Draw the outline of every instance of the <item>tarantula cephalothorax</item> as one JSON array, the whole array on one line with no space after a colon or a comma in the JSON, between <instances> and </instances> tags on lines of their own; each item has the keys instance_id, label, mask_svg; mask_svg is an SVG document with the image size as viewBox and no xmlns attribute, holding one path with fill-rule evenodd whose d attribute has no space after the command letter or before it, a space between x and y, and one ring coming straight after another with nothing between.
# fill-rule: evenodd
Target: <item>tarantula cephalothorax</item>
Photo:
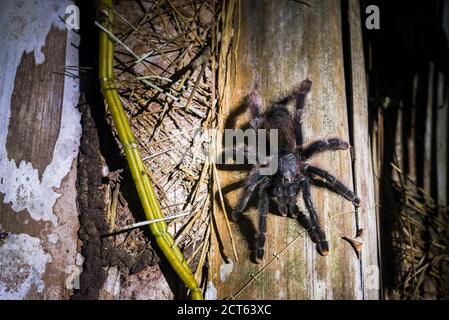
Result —
<instances>
[{"instance_id":1,"label":"tarantula cephalothorax","mask_svg":"<svg viewBox=\"0 0 449 320\"><path fill-rule=\"evenodd\" d=\"M231 216L231 220L237 221L245 209L252 194L257 190L259 194L259 229L256 247L252 255L253 262L259 263L263 260L266 228L266 220L269 204L269 197L274 197L279 209L279 213L283 216L290 216L298 219L301 225L307 229L312 240L316 245L318 253L324 256L328 255L329 248L325 234L322 229L311 198L310 184L313 184L326 187L350 201L356 206L360 206L361 201L353 192L335 177L319 167L309 165L306 161L320 152L331 150L343 150L349 148L349 144L337 138L316 140L304 147L302 138L301 117L305 104L306 95L310 91L312 82L308 79L301 82L299 86L294 89L292 93L282 100L273 104L266 112L262 113L261 109L262 99L255 90L248 96L248 103L252 118L250 122L253 129L278 129L278 171L273 175L262 175L259 170L262 165L255 165L249 174L244 186L244 191L236 207ZM310 220L304 213L300 212L297 206L297 196L301 189L306 208L309 212ZM293 118L288 111L287 106L291 102L295 103L295 113Z\"/></svg>"}]
</instances>

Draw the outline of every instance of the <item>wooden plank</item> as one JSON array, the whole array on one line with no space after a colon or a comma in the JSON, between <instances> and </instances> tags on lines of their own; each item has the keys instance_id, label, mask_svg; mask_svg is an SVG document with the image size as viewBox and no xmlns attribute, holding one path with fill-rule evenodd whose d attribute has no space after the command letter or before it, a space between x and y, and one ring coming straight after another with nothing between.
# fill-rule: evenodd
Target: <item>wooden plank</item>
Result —
<instances>
[{"instance_id":1,"label":"wooden plank","mask_svg":"<svg viewBox=\"0 0 449 320\"><path fill-rule=\"evenodd\" d=\"M352 108L353 112L352 121L353 135L352 139L353 143L353 147L356 155L354 162L354 173L355 190L363 202L361 210L358 210L358 228L364 228L364 243L361 256L361 267L363 283L363 293L364 299L379 299L380 295L380 287L379 278L380 272L378 263L377 214L378 211L376 205L370 140L369 135L367 89L366 84L365 63L363 53L362 28L361 24L360 5L359 0L349 0L349 13L351 60L351 68Z\"/></svg>"},{"instance_id":2,"label":"wooden plank","mask_svg":"<svg viewBox=\"0 0 449 320\"><path fill-rule=\"evenodd\" d=\"M234 33L239 40L234 52L229 53L232 61L227 71L219 74L227 76L225 90L221 92L223 113L227 116L224 128L242 127L248 120L248 113L242 102L251 89L257 88L263 97L264 103L292 88L306 77L313 81L312 91L305 110L303 129L306 142L321 137L338 137L349 140L343 61L340 2L336 1L308 1L311 7L292 1L278 2L249 0L241 2L239 28ZM215 214L220 241L216 241L211 255L212 263L212 282L208 286L210 291L216 291L216 298L233 297L239 299L359 299L363 298L361 281L360 264L350 246L341 239L342 235L353 236L356 229L353 204L326 190L313 188L312 195L330 244L330 254L326 257L319 256L307 235L294 241L304 231L294 220L269 214L265 259L259 266L250 262L250 252L248 243L254 236L257 214L256 210L252 209L244 215L248 218L231 225L236 241L239 260L235 262L230 247L226 227L218 208ZM325 153L314 159L313 163L327 169L349 186L353 186L351 160L348 151ZM232 190L233 185L244 179L246 172L227 171L220 173L221 184L230 207L234 207L240 190ZM370 152L360 153L359 157L370 157ZM305 210L303 203L299 200L300 209ZM225 249L220 250L219 242ZM365 227L376 228L372 224Z\"/></svg>"}]
</instances>

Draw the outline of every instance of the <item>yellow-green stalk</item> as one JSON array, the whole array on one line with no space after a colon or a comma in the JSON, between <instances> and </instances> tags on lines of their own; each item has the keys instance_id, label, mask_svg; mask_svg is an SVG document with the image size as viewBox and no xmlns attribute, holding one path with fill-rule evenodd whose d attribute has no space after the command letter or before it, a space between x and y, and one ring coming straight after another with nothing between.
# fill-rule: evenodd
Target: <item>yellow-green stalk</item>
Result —
<instances>
[{"instance_id":1,"label":"yellow-green stalk","mask_svg":"<svg viewBox=\"0 0 449 320\"><path fill-rule=\"evenodd\" d=\"M139 197L147 219L151 220L165 217L162 212L151 182L146 172L145 167L138 149L138 145L132 131L126 114L124 110L114 83L113 65L114 63L114 44L106 33L100 30L99 41L99 73L102 91L110 110L118 135L120 142L123 144L126 156ZM159 247L172 267L190 291L190 297L194 300L202 300L203 296L195 278L178 246L174 242L172 235L168 231L167 224L163 221L150 224L150 231L154 236ZM112 9L112 0L100 0L100 23L108 30L113 32L114 18L114 13Z\"/></svg>"}]
</instances>

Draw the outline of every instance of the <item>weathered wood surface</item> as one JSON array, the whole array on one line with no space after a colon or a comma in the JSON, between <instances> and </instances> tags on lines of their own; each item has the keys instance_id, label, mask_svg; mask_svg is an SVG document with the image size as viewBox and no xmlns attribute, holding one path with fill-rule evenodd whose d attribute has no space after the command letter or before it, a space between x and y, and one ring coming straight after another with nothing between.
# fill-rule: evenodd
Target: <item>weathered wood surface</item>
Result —
<instances>
[{"instance_id":1,"label":"weathered wood surface","mask_svg":"<svg viewBox=\"0 0 449 320\"><path fill-rule=\"evenodd\" d=\"M1 1L0 6L0 36L3 42L0 56L0 230L7 233L6 238L0 241L0 299L65 299L69 297L75 279L79 273L82 261L78 255L77 239L78 221L76 202L76 160L81 129L79 113L76 108L78 101L78 79L64 76L64 66L78 66L77 52L74 46L78 45L78 37L72 32L68 32L59 18L65 14L65 8L72 2L66 1L47 0L36 2L17 2Z\"/></svg>"},{"instance_id":2,"label":"weathered wood surface","mask_svg":"<svg viewBox=\"0 0 449 320\"><path fill-rule=\"evenodd\" d=\"M242 104L246 95L255 88L261 92L265 104L271 99L292 88L305 78L312 79L313 85L302 120L305 142L321 137L338 137L349 141L348 110L346 104L342 35L341 9L339 1L308 1L310 7L294 1L266 1L246 0L240 2L240 18L234 34L238 41L235 51L231 50L227 56L228 70L219 74L223 77L227 72L226 85L222 91L222 107L227 119L224 124L225 129L242 127L249 119L249 113ZM250 243L253 239L257 222L257 211L253 206L238 223L230 223L236 242L239 261L233 258L229 239L220 209L216 209L217 229L222 239L216 242L212 255L212 281L208 286L210 291L217 294L206 296L220 298L233 297L237 299L350 299L377 298L377 291L368 292L363 284L362 271L369 265L377 266L376 255L376 230L374 210L361 210L360 227L365 228L366 235L361 264L349 244L340 238L344 235L352 237L356 231L356 218L352 204L335 194L323 189L313 188L312 195L330 244L330 254L326 257L318 256L314 245L297 221L270 213L268 217L267 242L264 261L258 266L250 261ZM354 112L355 147L357 154L355 171L358 178L355 185L362 198L363 208L372 206L374 201L367 128L366 93L363 74L363 57L361 47L360 24L355 23L352 39L354 47L352 54L354 69ZM321 153L312 163L329 170L351 188L354 184L351 158L348 151ZM244 179L246 171L221 171L220 176L225 198L233 209L241 189L235 190L234 186ZM351 24L359 18L359 13L351 3ZM300 209L305 210L302 199L297 199Z\"/></svg>"},{"instance_id":3,"label":"weathered wood surface","mask_svg":"<svg viewBox=\"0 0 449 320\"><path fill-rule=\"evenodd\" d=\"M437 183L438 203L441 205L448 205L449 192L448 187L448 182L449 176L448 172L449 164L448 151L449 147L447 138L449 133L447 124L449 120L449 100L446 98L449 91L448 85L444 80L444 75L440 72L438 75L438 82L437 115L437 134L436 132L437 140ZM442 26L447 36L449 33L449 3L445 2L443 6L443 17Z\"/></svg>"},{"instance_id":4,"label":"weathered wood surface","mask_svg":"<svg viewBox=\"0 0 449 320\"><path fill-rule=\"evenodd\" d=\"M349 0L348 16L349 24L351 65L347 67L351 73L352 111L353 109L352 124L353 132L352 143L356 156L354 162L354 179L355 191L363 201L363 208L357 212L358 228L364 228L364 244L361 259L362 287L364 299L379 299L380 295L380 273L378 263L378 221L377 217L378 211L376 205L371 147L370 143L368 117L368 108L365 65L363 53L362 30L362 23L360 11L360 5L358 0Z\"/></svg>"}]
</instances>

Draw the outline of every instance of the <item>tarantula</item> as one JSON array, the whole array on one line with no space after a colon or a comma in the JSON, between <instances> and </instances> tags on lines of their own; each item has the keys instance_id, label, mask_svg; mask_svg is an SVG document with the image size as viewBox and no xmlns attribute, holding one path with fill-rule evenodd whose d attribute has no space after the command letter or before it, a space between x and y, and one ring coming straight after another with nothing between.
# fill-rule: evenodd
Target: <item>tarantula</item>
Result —
<instances>
[{"instance_id":1,"label":"tarantula","mask_svg":"<svg viewBox=\"0 0 449 320\"><path fill-rule=\"evenodd\" d=\"M301 225L307 229L312 240L316 245L317 252L324 257L328 254L329 246L321 226L311 198L311 184L326 187L350 201L356 206L360 206L361 202L357 195L335 177L321 168L308 164L307 160L321 152L333 150L344 150L350 147L348 143L337 138L316 140L304 147L301 123L301 117L304 109L306 97L312 86L312 82L306 79L297 86L290 95L275 103L265 112L261 112L262 99L256 91L251 92L247 99L251 114L251 126L255 129L278 129L278 171L272 175L264 175L260 173L261 164L256 164L250 172L245 182L243 193L230 217L232 221L237 221L246 208L249 200L255 191L258 190L259 196L258 208L259 212L259 228L256 247L252 254L252 260L258 264L263 260L266 237L266 219L268 211L270 197L275 197L280 215L298 219ZM298 209L296 202L298 194L301 190L306 208L309 213L310 219ZM287 106L289 102L294 102L295 108L295 113L293 117L288 111Z\"/></svg>"}]
</instances>

